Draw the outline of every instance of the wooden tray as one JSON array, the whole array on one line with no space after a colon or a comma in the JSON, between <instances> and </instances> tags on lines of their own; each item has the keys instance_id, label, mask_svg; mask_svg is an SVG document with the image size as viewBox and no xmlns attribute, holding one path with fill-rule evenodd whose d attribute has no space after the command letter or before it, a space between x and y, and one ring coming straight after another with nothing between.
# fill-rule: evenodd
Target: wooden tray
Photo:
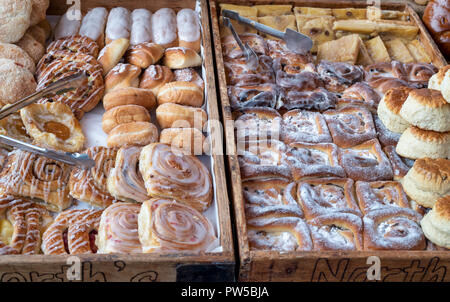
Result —
<instances>
[{"instance_id":1,"label":"wooden tray","mask_svg":"<svg viewBox=\"0 0 450 302\"><path fill-rule=\"evenodd\" d=\"M271 4L291 4L295 6L306 6L335 8L354 7L367 7L367 1L350 1L304 0L288 1L278 0L274 1L260 0L245 1L241 0L233 1L209 0L215 49L215 53L223 117L225 128L225 142L228 159L229 175L235 218L235 223L239 253L239 281L365 281L367 269L372 265L366 263L369 256L378 256L381 261L381 281L450 281L450 253L443 251L392 251L316 252L301 252L283 253L263 251L253 251L249 249L240 170L236 150L233 121L229 99L227 93L226 79L222 54L219 25L220 3L232 3L242 5ZM445 60L414 10L408 5L397 3L387 3L383 1L382 9L405 10L411 15L413 21L420 29L419 37L432 60L433 64L439 68L447 64Z\"/></svg>"},{"instance_id":2,"label":"wooden tray","mask_svg":"<svg viewBox=\"0 0 450 302\"><path fill-rule=\"evenodd\" d=\"M213 155L213 171L215 183L215 190L219 221L221 245L224 250L220 253L209 253L204 255L162 254L110 254L79 255L82 281L234 281L235 262L231 229L230 213L228 202L223 155ZM69 256L31 255L33 256L17 255L0 256L0 282L15 281L66 281L77 265L72 265L76 258ZM208 98L207 103L207 110L210 120L215 121L219 119L211 43L210 28L206 0L199 0L201 4L202 26L203 26L202 37L204 52L205 79ZM118 6L122 6L130 9L141 8L146 8L153 12L162 7L168 7L176 9L187 8L195 9L196 0L171 1L121 0L91 0L81 1L83 13L96 6L102 6L109 9ZM67 10L66 1L52 0L47 15L63 15ZM221 133L217 131L210 134L215 138L211 141L217 142L221 141Z\"/></svg>"}]
</instances>

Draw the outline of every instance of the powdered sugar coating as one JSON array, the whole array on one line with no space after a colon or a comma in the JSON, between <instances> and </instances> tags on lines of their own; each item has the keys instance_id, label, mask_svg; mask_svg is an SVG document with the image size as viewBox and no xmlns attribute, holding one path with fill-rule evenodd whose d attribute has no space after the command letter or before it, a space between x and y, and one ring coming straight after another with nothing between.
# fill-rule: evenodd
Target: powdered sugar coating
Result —
<instances>
[{"instance_id":1,"label":"powdered sugar coating","mask_svg":"<svg viewBox=\"0 0 450 302\"><path fill-rule=\"evenodd\" d=\"M111 8L108 18L105 31L106 38L112 41L120 38L124 38L129 39L130 35L131 20L130 15L130 11L123 7L116 7L112 9Z\"/></svg>"},{"instance_id":2,"label":"powdered sugar coating","mask_svg":"<svg viewBox=\"0 0 450 302\"><path fill-rule=\"evenodd\" d=\"M181 10L177 13L177 25L179 40L188 42L192 42L196 41L200 39L200 29L198 17L195 11L191 9L186 8Z\"/></svg>"},{"instance_id":3,"label":"powdered sugar coating","mask_svg":"<svg viewBox=\"0 0 450 302\"><path fill-rule=\"evenodd\" d=\"M104 32L106 22L108 14L108 11L103 7L96 7L89 11L83 18L79 32L80 35L88 37L95 41L97 41L101 37Z\"/></svg>"},{"instance_id":4,"label":"powdered sugar coating","mask_svg":"<svg viewBox=\"0 0 450 302\"><path fill-rule=\"evenodd\" d=\"M161 45L165 45L173 43L177 38L177 24L175 12L169 8L162 8L155 12L152 18L152 26L153 42Z\"/></svg>"},{"instance_id":5,"label":"powdered sugar coating","mask_svg":"<svg viewBox=\"0 0 450 302\"><path fill-rule=\"evenodd\" d=\"M141 43L148 42L152 41L152 23L151 21L152 17L152 13L146 9L135 9L131 14L131 22L130 45L136 45Z\"/></svg>"},{"instance_id":6,"label":"powdered sugar coating","mask_svg":"<svg viewBox=\"0 0 450 302\"><path fill-rule=\"evenodd\" d=\"M378 138L382 146L396 146L401 135L401 133L399 133L393 132L386 128L386 127L378 116L374 114L373 116L374 122L377 132Z\"/></svg>"},{"instance_id":7,"label":"powdered sugar coating","mask_svg":"<svg viewBox=\"0 0 450 302\"><path fill-rule=\"evenodd\" d=\"M269 139L279 140L282 127L282 120L277 111L271 108L259 107L253 108L245 108L239 111L239 113L243 113L235 120L236 138L237 141L243 141L247 140L251 141L256 140L271 140Z\"/></svg>"},{"instance_id":8,"label":"powdered sugar coating","mask_svg":"<svg viewBox=\"0 0 450 302\"><path fill-rule=\"evenodd\" d=\"M310 143L331 143L332 139L324 118L321 113L304 111L296 109L289 111L283 115L283 120L281 132L281 140L286 143L293 143L297 142Z\"/></svg>"}]
</instances>

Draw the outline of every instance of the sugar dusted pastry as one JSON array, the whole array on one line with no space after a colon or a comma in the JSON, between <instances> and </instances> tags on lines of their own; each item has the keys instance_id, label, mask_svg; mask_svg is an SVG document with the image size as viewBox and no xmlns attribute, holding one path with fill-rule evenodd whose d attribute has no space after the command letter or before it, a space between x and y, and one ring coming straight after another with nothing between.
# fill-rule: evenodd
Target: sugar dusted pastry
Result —
<instances>
[{"instance_id":1,"label":"sugar dusted pastry","mask_svg":"<svg viewBox=\"0 0 450 302\"><path fill-rule=\"evenodd\" d=\"M103 48L104 44L105 34L104 32L108 15L108 11L103 7L97 7L88 11L86 15L83 18L79 31L79 35L88 37L93 40L96 41L100 48Z\"/></svg>"},{"instance_id":2,"label":"sugar dusted pastry","mask_svg":"<svg viewBox=\"0 0 450 302\"><path fill-rule=\"evenodd\" d=\"M333 62L321 61L317 67L317 71L324 81L325 83L325 87L331 91L337 92L341 92L355 83L362 81L364 75L364 71L358 66L352 65L347 63L337 62Z\"/></svg>"},{"instance_id":3,"label":"sugar dusted pastry","mask_svg":"<svg viewBox=\"0 0 450 302\"><path fill-rule=\"evenodd\" d=\"M160 198L155 198L144 202L139 213L138 222L139 238L142 245L142 250L144 253L159 252L192 252L196 253L209 251L217 241L212 224L210 223L208 219L195 209L185 204L176 202L175 200Z\"/></svg>"},{"instance_id":4,"label":"sugar dusted pastry","mask_svg":"<svg viewBox=\"0 0 450 302\"><path fill-rule=\"evenodd\" d=\"M68 37L77 35L79 31L81 24L81 18L77 18L76 14L74 10L68 10L65 14L61 16L55 28L54 32L54 36L56 40Z\"/></svg>"},{"instance_id":5,"label":"sugar dusted pastry","mask_svg":"<svg viewBox=\"0 0 450 302\"><path fill-rule=\"evenodd\" d=\"M150 65L143 73L140 80L139 84L139 88L150 89L156 97L160 88L167 83L171 82L174 78L174 74L168 67L159 65Z\"/></svg>"},{"instance_id":6,"label":"sugar dusted pastry","mask_svg":"<svg viewBox=\"0 0 450 302\"><path fill-rule=\"evenodd\" d=\"M407 158L414 159L426 157L435 158L450 158L450 132L437 132L429 130L423 130L414 126L409 126L403 133L400 138L395 151L400 155Z\"/></svg>"},{"instance_id":7,"label":"sugar dusted pastry","mask_svg":"<svg viewBox=\"0 0 450 302\"><path fill-rule=\"evenodd\" d=\"M199 20L196 12L191 9L186 8L180 10L177 14L177 27L179 43L179 46L193 49L194 51L199 52L201 43L201 36Z\"/></svg>"},{"instance_id":8,"label":"sugar dusted pastry","mask_svg":"<svg viewBox=\"0 0 450 302\"><path fill-rule=\"evenodd\" d=\"M203 89L205 87L204 82L202 78L197 71L196 72L194 68L186 68L182 69L174 70L174 81L179 81L190 82L194 83L198 86Z\"/></svg>"},{"instance_id":9,"label":"sugar dusted pastry","mask_svg":"<svg viewBox=\"0 0 450 302\"><path fill-rule=\"evenodd\" d=\"M294 90L290 88L285 89L281 89L278 100L276 104L275 108L281 110L290 110L294 109L309 110L319 111L322 112L328 109L335 108L337 100L337 98L335 94L321 87L310 91L300 91Z\"/></svg>"},{"instance_id":10,"label":"sugar dusted pastry","mask_svg":"<svg viewBox=\"0 0 450 302\"><path fill-rule=\"evenodd\" d=\"M114 40L121 38L130 39L131 21L130 12L127 8L121 7L115 7L110 10L108 18L106 25L105 34L105 44L107 44Z\"/></svg>"},{"instance_id":11,"label":"sugar dusted pastry","mask_svg":"<svg viewBox=\"0 0 450 302\"><path fill-rule=\"evenodd\" d=\"M337 109L339 109L340 105L343 107L347 105L351 105L354 103L365 107L372 113L376 113L380 100L381 99L378 93L365 82L357 82L343 91L342 98L338 101L337 105Z\"/></svg>"},{"instance_id":12,"label":"sugar dusted pastry","mask_svg":"<svg viewBox=\"0 0 450 302\"><path fill-rule=\"evenodd\" d=\"M233 110L244 108L253 107L269 107L274 108L276 104L277 98L277 92L275 84L265 84L263 85L239 86L228 86L227 92L230 99L231 106Z\"/></svg>"},{"instance_id":13,"label":"sugar dusted pastry","mask_svg":"<svg viewBox=\"0 0 450 302\"><path fill-rule=\"evenodd\" d=\"M259 56L259 64L255 70L251 70L246 63L245 58L231 59L225 60L224 65L227 78L227 85L244 86L253 86L261 84L267 84L275 82L275 77L274 72L272 68L273 63L271 58L267 56Z\"/></svg>"},{"instance_id":14,"label":"sugar dusted pastry","mask_svg":"<svg viewBox=\"0 0 450 302\"><path fill-rule=\"evenodd\" d=\"M201 108L181 105L172 103L165 103L158 106L156 110L156 118L161 129L171 128L196 128L202 131L208 118L206 111Z\"/></svg>"},{"instance_id":15,"label":"sugar dusted pastry","mask_svg":"<svg viewBox=\"0 0 450 302\"><path fill-rule=\"evenodd\" d=\"M445 100L450 103L450 64L439 69L438 73L435 74L429 79L428 88L433 89L440 90Z\"/></svg>"},{"instance_id":16,"label":"sugar dusted pastry","mask_svg":"<svg viewBox=\"0 0 450 302\"><path fill-rule=\"evenodd\" d=\"M36 72L35 71L35 64L33 60L24 50L17 46L13 44L5 43L1 43L0 41L0 58L4 59L8 59L12 60L21 66L27 69L32 73Z\"/></svg>"},{"instance_id":17,"label":"sugar dusted pastry","mask_svg":"<svg viewBox=\"0 0 450 302\"><path fill-rule=\"evenodd\" d=\"M45 49L43 45L38 42L33 36L27 33L25 33L25 35L17 42L15 44L24 50L33 60L36 63L40 60L45 53Z\"/></svg>"},{"instance_id":18,"label":"sugar dusted pastry","mask_svg":"<svg viewBox=\"0 0 450 302\"><path fill-rule=\"evenodd\" d=\"M146 108L138 105L122 105L113 108L107 111L103 114L102 121L102 128L105 133L108 133L112 130L118 125L123 124L134 122L151 122L150 114Z\"/></svg>"},{"instance_id":19,"label":"sugar dusted pastry","mask_svg":"<svg viewBox=\"0 0 450 302\"><path fill-rule=\"evenodd\" d=\"M12 43L16 42L21 39L21 38L27 29L30 25L30 18L32 11L33 0L28 0L22 1L18 3L14 0L6 0L2 2L2 6L0 22L0 42L7 43Z\"/></svg>"},{"instance_id":20,"label":"sugar dusted pastry","mask_svg":"<svg viewBox=\"0 0 450 302\"><path fill-rule=\"evenodd\" d=\"M275 109L264 107L255 107L253 108L244 108L234 112L233 114L239 117L235 118L236 140L238 141L266 140L269 139L280 140L280 133L282 129L282 119L280 114Z\"/></svg>"},{"instance_id":21,"label":"sugar dusted pastry","mask_svg":"<svg viewBox=\"0 0 450 302\"><path fill-rule=\"evenodd\" d=\"M401 181L411 168L414 164L414 160L404 158L397 154L395 150L395 146L394 145L390 145L385 147L384 146L383 150L388 157L390 161L394 175L394 180L399 181Z\"/></svg>"},{"instance_id":22,"label":"sugar dusted pastry","mask_svg":"<svg viewBox=\"0 0 450 302\"><path fill-rule=\"evenodd\" d=\"M127 50L130 44L128 39L124 38L120 38L113 40L109 43L100 51L98 59L99 63L102 65L103 71L103 75L107 75L109 71L113 69L120 61Z\"/></svg>"},{"instance_id":23,"label":"sugar dusted pastry","mask_svg":"<svg viewBox=\"0 0 450 302\"><path fill-rule=\"evenodd\" d=\"M175 13L171 8L161 8L153 14L152 19L152 28L153 42L161 45L166 48L177 46L178 42L177 27L177 21Z\"/></svg>"},{"instance_id":24,"label":"sugar dusted pastry","mask_svg":"<svg viewBox=\"0 0 450 302\"><path fill-rule=\"evenodd\" d=\"M377 133L378 139L383 147L389 146L393 146L395 151L395 147L400 139L401 133L399 133L393 132L386 128L386 127L383 123L379 117L379 116L374 114L373 117L374 122Z\"/></svg>"},{"instance_id":25,"label":"sugar dusted pastry","mask_svg":"<svg viewBox=\"0 0 450 302\"><path fill-rule=\"evenodd\" d=\"M239 35L242 42L248 44L253 50L257 55L269 55L268 42L263 39L260 35L249 33L244 33ZM223 56L231 59L235 59L240 58L246 56L243 52L232 35L228 35L223 38L221 42L222 46L222 50Z\"/></svg>"},{"instance_id":26,"label":"sugar dusted pastry","mask_svg":"<svg viewBox=\"0 0 450 302\"><path fill-rule=\"evenodd\" d=\"M131 14L131 21L130 44L132 45L136 45L138 44L152 41L152 21L151 23L152 14L149 10L141 8L142 9L135 9Z\"/></svg>"},{"instance_id":27,"label":"sugar dusted pastry","mask_svg":"<svg viewBox=\"0 0 450 302\"><path fill-rule=\"evenodd\" d=\"M445 196L437 200L433 207L433 209L424 216L420 223L423 231L426 238L435 244L446 249L450 249L450 225L449 218L450 195Z\"/></svg>"},{"instance_id":28,"label":"sugar dusted pastry","mask_svg":"<svg viewBox=\"0 0 450 302\"><path fill-rule=\"evenodd\" d=\"M13 60L5 59L0 59L0 82L4 84L2 84L0 90L0 103L2 106L6 104L11 104L35 92L36 88L36 83L32 73L27 69L17 64Z\"/></svg>"},{"instance_id":29,"label":"sugar dusted pastry","mask_svg":"<svg viewBox=\"0 0 450 302\"><path fill-rule=\"evenodd\" d=\"M310 53L304 54L297 54L288 49L286 43L280 40L268 40L266 41L268 48L268 54L273 60L280 59L280 65L283 66L283 71L290 73L297 73L304 69L308 68L312 65L313 59Z\"/></svg>"},{"instance_id":30,"label":"sugar dusted pastry","mask_svg":"<svg viewBox=\"0 0 450 302\"><path fill-rule=\"evenodd\" d=\"M126 61L142 68L146 68L151 65L155 64L163 57L164 53L164 48L158 44L153 43L149 42L141 42L143 43L136 44L131 46L126 55Z\"/></svg>"},{"instance_id":31,"label":"sugar dusted pastry","mask_svg":"<svg viewBox=\"0 0 450 302\"><path fill-rule=\"evenodd\" d=\"M140 68L134 65L130 64L119 63L112 69L108 73L105 77L105 93L108 93L114 90L127 87L139 87L139 76L141 72Z\"/></svg>"},{"instance_id":32,"label":"sugar dusted pastry","mask_svg":"<svg viewBox=\"0 0 450 302\"><path fill-rule=\"evenodd\" d=\"M120 124L114 127L109 133L107 139L107 147L117 147L134 146L132 145L140 146L144 146L158 141L159 134L157 127L153 123L145 121L136 121L132 122Z\"/></svg>"}]
</instances>

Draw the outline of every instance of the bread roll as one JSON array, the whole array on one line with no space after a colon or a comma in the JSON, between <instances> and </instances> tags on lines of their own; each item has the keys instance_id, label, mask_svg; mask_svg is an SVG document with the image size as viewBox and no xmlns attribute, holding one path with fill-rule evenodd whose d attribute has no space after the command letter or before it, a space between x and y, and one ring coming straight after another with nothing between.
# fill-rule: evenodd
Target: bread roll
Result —
<instances>
[{"instance_id":1,"label":"bread roll","mask_svg":"<svg viewBox=\"0 0 450 302\"><path fill-rule=\"evenodd\" d=\"M194 51L199 52L201 43L200 27L198 17L195 11L186 8L179 11L177 15L177 25L179 42L179 46L193 49Z\"/></svg>"},{"instance_id":2,"label":"bread roll","mask_svg":"<svg viewBox=\"0 0 450 302\"><path fill-rule=\"evenodd\" d=\"M26 33L30 34L34 39L44 46L46 43L46 33L44 29L36 25L29 27Z\"/></svg>"},{"instance_id":3,"label":"bread roll","mask_svg":"<svg viewBox=\"0 0 450 302\"><path fill-rule=\"evenodd\" d=\"M158 130L156 126L151 123L147 122L133 122L131 123L121 124L112 129L109 134L107 138L107 147L119 147L136 145L139 146L144 146L158 141Z\"/></svg>"},{"instance_id":4,"label":"bread roll","mask_svg":"<svg viewBox=\"0 0 450 302\"><path fill-rule=\"evenodd\" d=\"M146 68L158 62L162 57L164 53L164 48L158 44L153 43L149 42L146 42L131 46L127 52L126 59L127 62L142 68Z\"/></svg>"},{"instance_id":5,"label":"bread roll","mask_svg":"<svg viewBox=\"0 0 450 302\"><path fill-rule=\"evenodd\" d=\"M36 72L35 71L35 64L32 58L22 49L16 45L7 43L1 43L0 41L0 58L3 59L8 59L12 60L19 65L27 69L32 73Z\"/></svg>"},{"instance_id":6,"label":"bread roll","mask_svg":"<svg viewBox=\"0 0 450 302\"><path fill-rule=\"evenodd\" d=\"M177 22L175 12L170 8L162 8L156 11L152 17L152 28L153 42L159 44L165 48L177 46Z\"/></svg>"},{"instance_id":7,"label":"bread roll","mask_svg":"<svg viewBox=\"0 0 450 302\"><path fill-rule=\"evenodd\" d=\"M55 28L54 34L55 40L71 36L77 35L79 31L81 24L81 15L79 19L77 18L73 18L77 16L73 16L74 13L75 12L69 9L65 14L61 16Z\"/></svg>"},{"instance_id":8,"label":"bread roll","mask_svg":"<svg viewBox=\"0 0 450 302\"><path fill-rule=\"evenodd\" d=\"M36 65L45 53L45 47L37 41L29 34L26 33L20 40L16 43L15 44L24 50L32 58Z\"/></svg>"},{"instance_id":9,"label":"bread roll","mask_svg":"<svg viewBox=\"0 0 450 302\"><path fill-rule=\"evenodd\" d=\"M202 60L200 56L193 50L189 48L179 47L175 47L166 49L163 60L163 64L168 67L172 69L179 69L191 67L196 67L202 65Z\"/></svg>"},{"instance_id":10,"label":"bread roll","mask_svg":"<svg viewBox=\"0 0 450 302\"><path fill-rule=\"evenodd\" d=\"M206 139L202 132L197 129L193 128L168 128L162 130L160 136L160 142L170 145L183 151L184 154L189 155L201 155L209 149L206 143Z\"/></svg>"},{"instance_id":11,"label":"bread roll","mask_svg":"<svg viewBox=\"0 0 450 302\"><path fill-rule=\"evenodd\" d=\"M155 96L158 94L160 88L167 83L172 82L174 78L173 74L169 67L158 65L150 65L144 72L142 76L139 84L139 88L149 89L153 92Z\"/></svg>"},{"instance_id":12,"label":"bread roll","mask_svg":"<svg viewBox=\"0 0 450 302\"><path fill-rule=\"evenodd\" d=\"M0 42L7 43L14 43L20 40L28 28L30 24L30 18L32 10L32 0L24 0L20 1L14 0L2 0L0 6Z\"/></svg>"},{"instance_id":13,"label":"bread roll","mask_svg":"<svg viewBox=\"0 0 450 302\"><path fill-rule=\"evenodd\" d=\"M43 20L37 24L37 25L45 31L46 39L47 39L51 36L52 32L52 27L48 20L46 19Z\"/></svg>"},{"instance_id":14,"label":"bread roll","mask_svg":"<svg viewBox=\"0 0 450 302\"><path fill-rule=\"evenodd\" d=\"M90 10L83 18L79 32L79 35L88 37L94 41L96 41L100 48L104 47L105 34L104 34L108 13L108 11L103 7L97 7Z\"/></svg>"},{"instance_id":15,"label":"bread roll","mask_svg":"<svg viewBox=\"0 0 450 302\"><path fill-rule=\"evenodd\" d=\"M107 111L103 114L102 121L102 128L105 133L108 133L114 128L118 125L123 124L134 122L151 122L151 118L149 113L147 109L141 106L137 105L121 105L113 108Z\"/></svg>"},{"instance_id":16,"label":"bread roll","mask_svg":"<svg viewBox=\"0 0 450 302\"><path fill-rule=\"evenodd\" d=\"M156 117L159 125L161 129L170 128L194 128L198 129L202 131L207 120L208 119L207 114L202 108L193 107L180 105L172 103L166 103L158 106L156 110Z\"/></svg>"},{"instance_id":17,"label":"bread roll","mask_svg":"<svg viewBox=\"0 0 450 302\"><path fill-rule=\"evenodd\" d=\"M179 81L190 82L194 83L200 87L200 88L204 89L204 82L200 75L192 68L186 68L184 69L179 69L174 71L175 81Z\"/></svg>"},{"instance_id":18,"label":"bread roll","mask_svg":"<svg viewBox=\"0 0 450 302\"><path fill-rule=\"evenodd\" d=\"M32 73L27 69L16 63L12 60L6 59L0 59L0 105L10 104L14 103L23 98L35 92L37 84L36 83Z\"/></svg>"},{"instance_id":19,"label":"bread roll","mask_svg":"<svg viewBox=\"0 0 450 302\"><path fill-rule=\"evenodd\" d=\"M50 2L49 0L32 0L32 9L30 17L30 25L33 26L37 24L46 18L46 12L49 6Z\"/></svg>"},{"instance_id":20,"label":"bread roll","mask_svg":"<svg viewBox=\"0 0 450 302\"><path fill-rule=\"evenodd\" d=\"M105 93L108 93L116 89L127 87L138 87L139 83L139 76L141 71L140 68L131 64L127 64L119 63L112 69L108 73L105 78Z\"/></svg>"},{"instance_id":21,"label":"bread roll","mask_svg":"<svg viewBox=\"0 0 450 302\"><path fill-rule=\"evenodd\" d=\"M165 103L174 103L178 104L191 106L196 107L201 107L203 103L203 90L194 83L188 82L175 81L166 84L160 88L157 97L157 101L159 105Z\"/></svg>"},{"instance_id":22,"label":"bread roll","mask_svg":"<svg viewBox=\"0 0 450 302\"><path fill-rule=\"evenodd\" d=\"M135 45L146 42L150 42L152 39L152 32L151 23L152 13L146 9L134 9L131 15L131 25L130 44Z\"/></svg>"},{"instance_id":23,"label":"bread roll","mask_svg":"<svg viewBox=\"0 0 450 302\"><path fill-rule=\"evenodd\" d=\"M138 105L143 107L148 110L154 108L156 104L156 99L154 95L151 90L147 89L138 88L132 87L127 87L123 88L117 89L106 94L103 99L103 105L105 110L109 110L115 107L125 105Z\"/></svg>"},{"instance_id":24,"label":"bread roll","mask_svg":"<svg viewBox=\"0 0 450 302\"><path fill-rule=\"evenodd\" d=\"M109 43L100 51L98 59L99 63L102 65L103 71L103 75L105 75L118 64L128 48L129 44L129 40L125 38L119 38Z\"/></svg>"},{"instance_id":25,"label":"bread roll","mask_svg":"<svg viewBox=\"0 0 450 302\"><path fill-rule=\"evenodd\" d=\"M125 38L129 40L130 37L131 23L130 11L123 7L116 7L112 9L111 8L108 18L105 31L105 45L117 39L121 38Z\"/></svg>"}]
</instances>

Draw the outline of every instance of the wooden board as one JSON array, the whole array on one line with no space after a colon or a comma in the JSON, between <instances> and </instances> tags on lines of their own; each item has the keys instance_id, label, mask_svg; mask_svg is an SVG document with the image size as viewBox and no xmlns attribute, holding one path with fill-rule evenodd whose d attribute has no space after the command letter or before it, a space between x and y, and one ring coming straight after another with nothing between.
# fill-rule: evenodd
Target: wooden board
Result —
<instances>
[{"instance_id":1,"label":"wooden board","mask_svg":"<svg viewBox=\"0 0 450 302\"><path fill-rule=\"evenodd\" d=\"M213 0L209 2L215 48L216 64L225 133L225 141L228 159L229 174L228 179L231 186L231 191L235 220L235 228L239 253L239 280L246 281L366 281L366 270L372 265L367 264L367 257L376 256L380 258L381 281L450 281L450 253L434 251L409 251L329 252L304 252L282 253L250 250L247 235L247 229L242 191L241 175L236 150L233 119L229 100L227 92L226 79L220 39L219 18L219 3L231 3L243 5L268 4L291 4L295 6L305 6L339 8L352 7L367 7L367 1L339 1L333 2L326 0L269 1L265 0L243 1L233 1ZM396 2L389 3L382 1L382 9L400 10L409 12L413 20L420 28L419 38L424 45L435 66L440 67L446 65L446 61L440 52L418 16L410 6Z\"/></svg>"},{"instance_id":2,"label":"wooden board","mask_svg":"<svg viewBox=\"0 0 450 302\"><path fill-rule=\"evenodd\" d=\"M0 282L17 281L67 281L73 271L79 270L81 281L227 281L233 281L235 277L235 261L231 228L230 213L226 186L225 169L223 155L212 155L216 199L219 216L220 242L223 249L222 253L212 253L197 255L171 254L138 254L134 255L108 254L81 255L77 259L70 256L31 255L10 255L0 256ZM199 0L201 4L202 26L202 38L204 50L204 57L205 77L207 97L207 109L210 121L219 121L219 111L217 101L211 39L207 5L205 0ZM188 8L195 8L195 0L172 1L98 0L82 1L81 11L85 12L91 8L99 6L110 8L117 6L122 6L130 9L139 8L147 8L153 12L162 7L170 7L175 9ZM68 8L66 1L52 0L47 15L62 15ZM220 143L222 136L220 129L215 128L210 133L213 143Z\"/></svg>"}]
</instances>

